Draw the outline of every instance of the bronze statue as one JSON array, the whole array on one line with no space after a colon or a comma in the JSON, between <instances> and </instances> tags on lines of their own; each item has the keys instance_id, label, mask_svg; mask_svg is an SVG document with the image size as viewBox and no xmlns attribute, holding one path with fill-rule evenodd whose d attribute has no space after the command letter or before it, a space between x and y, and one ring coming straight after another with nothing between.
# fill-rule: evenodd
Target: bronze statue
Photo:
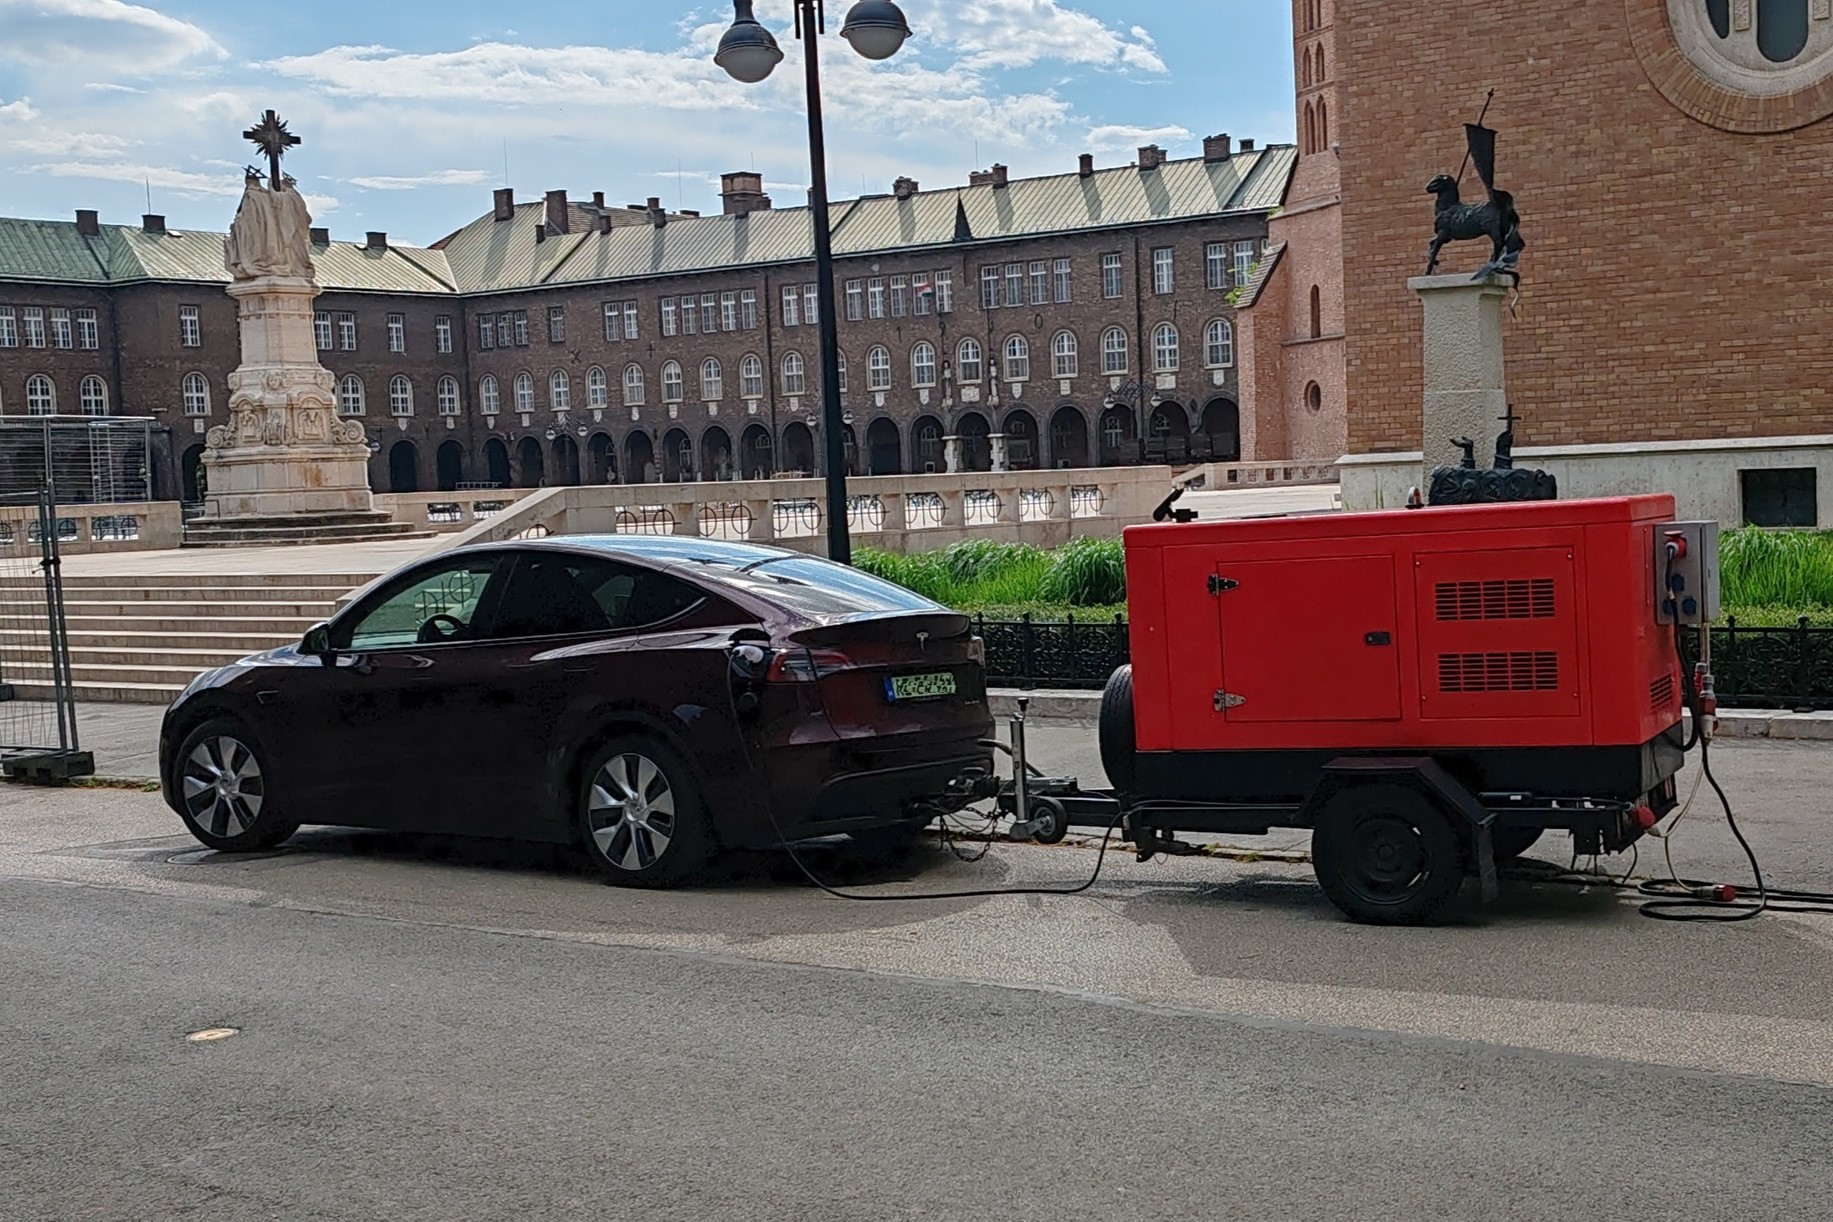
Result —
<instances>
[{"instance_id":1,"label":"bronze statue","mask_svg":"<svg viewBox=\"0 0 1833 1222\"><path fill-rule=\"evenodd\" d=\"M1495 272L1520 280L1516 262L1525 244L1519 230L1519 219L1512 194L1495 186L1495 130L1482 126L1480 118L1477 124L1466 124L1468 150L1465 164L1473 160L1489 198L1485 204L1461 203L1459 188L1462 170L1456 179L1446 173L1435 176L1426 186L1426 193L1436 196L1435 235L1429 249L1427 276L1435 272L1442 248L1447 242L1488 238L1492 243L1492 256L1472 279L1481 279Z\"/></svg>"}]
</instances>

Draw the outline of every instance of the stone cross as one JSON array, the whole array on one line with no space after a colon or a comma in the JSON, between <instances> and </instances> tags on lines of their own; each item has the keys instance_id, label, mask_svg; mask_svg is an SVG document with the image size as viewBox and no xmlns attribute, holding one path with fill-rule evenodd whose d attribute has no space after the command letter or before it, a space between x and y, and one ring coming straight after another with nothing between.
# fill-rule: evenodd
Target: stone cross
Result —
<instances>
[{"instance_id":1,"label":"stone cross","mask_svg":"<svg viewBox=\"0 0 1833 1222\"><path fill-rule=\"evenodd\" d=\"M270 169L270 185L277 190L281 182L280 161L287 149L301 144L301 138L289 132L285 121L279 119L275 110L269 109L264 114L260 122L243 133L244 138L250 140L268 156Z\"/></svg>"}]
</instances>

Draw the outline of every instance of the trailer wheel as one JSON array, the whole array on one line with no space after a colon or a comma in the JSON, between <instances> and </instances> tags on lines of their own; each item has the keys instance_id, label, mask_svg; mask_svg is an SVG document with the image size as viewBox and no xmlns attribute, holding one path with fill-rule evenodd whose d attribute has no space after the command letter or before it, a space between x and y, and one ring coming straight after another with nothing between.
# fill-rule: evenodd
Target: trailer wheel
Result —
<instances>
[{"instance_id":1,"label":"trailer wheel","mask_svg":"<svg viewBox=\"0 0 1833 1222\"><path fill-rule=\"evenodd\" d=\"M1058 844L1066 838L1070 827L1068 815L1063 804L1054 798L1045 795L1030 799L1033 805L1032 818L1044 822L1033 835L1034 842L1047 845Z\"/></svg>"},{"instance_id":2,"label":"trailer wheel","mask_svg":"<svg viewBox=\"0 0 1833 1222\"><path fill-rule=\"evenodd\" d=\"M1134 787L1137 776L1136 758L1137 748L1133 698L1132 666L1126 663L1114 671L1105 687L1098 720L1098 743L1102 764L1110 785L1121 792L1130 792Z\"/></svg>"},{"instance_id":3,"label":"trailer wheel","mask_svg":"<svg viewBox=\"0 0 1833 1222\"><path fill-rule=\"evenodd\" d=\"M1463 853L1458 836L1447 816L1419 792L1399 785L1367 783L1346 788L1330 799L1315 825L1312 854L1316 876L1327 897L1352 920L1373 924L1404 925L1428 922L1457 892L1465 875Z\"/></svg>"}]
</instances>

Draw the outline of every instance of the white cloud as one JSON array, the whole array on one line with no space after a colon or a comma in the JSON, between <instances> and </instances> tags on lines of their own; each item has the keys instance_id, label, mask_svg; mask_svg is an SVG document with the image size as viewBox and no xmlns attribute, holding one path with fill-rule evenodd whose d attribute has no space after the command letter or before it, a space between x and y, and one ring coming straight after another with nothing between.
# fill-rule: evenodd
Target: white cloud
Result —
<instances>
[{"instance_id":1,"label":"white cloud","mask_svg":"<svg viewBox=\"0 0 1833 1222\"><path fill-rule=\"evenodd\" d=\"M171 191L187 198L239 198L245 188L240 174L210 174L130 161L90 161L51 162L27 167L28 172L63 178L76 178L131 183ZM340 205L335 196L301 192L314 215L332 211Z\"/></svg>"},{"instance_id":2,"label":"white cloud","mask_svg":"<svg viewBox=\"0 0 1833 1222\"><path fill-rule=\"evenodd\" d=\"M139 144L138 140L109 133L75 132L0 139L0 146L9 150L43 156L57 156L77 152L86 155L118 155Z\"/></svg>"},{"instance_id":3,"label":"white cloud","mask_svg":"<svg viewBox=\"0 0 1833 1222\"><path fill-rule=\"evenodd\" d=\"M1103 125L1090 128L1084 141L1092 151L1133 150L1149 144L1163 145L1193 139L1193 134L1189 129L1175 125L1156 127L1148 127L1125 125Z\"/></svg>"},{"instance_id":4,"label":"white cloud","mask_svg":"<svg viewBox=\"0 0 1833 1222\"><path fill-rule=\"evenodd\" d=\"M409 190L431 186L472 185L491 181L493 174L486 170L470 170L448 169L415 176L367 176L348 179L351 185L370 190Z\"/></svg>"},{"instance_id":5,"label":"white cloud","mask_svg":"<svg viewBox=\"0 0 1833 1222\"><path fill-rule=\"evenodd\" d=\"M41 113L33 105L29 97L22 97L11 102L0 104L0 121L11 123L20 123L36 121Z\"/></svg>"},{"instance_id":6,"label":"white cloud","mask_svg":"<svg viewBox=\"0 0 1833 1222\"><path fill-rule=\"evenodd\" d=\"M142 72L164 68L198 57L222 58L228 54L203 28L145 7L116 0L0 0L0 27L6 34L0 41L0 56L29 66L58 63Z\"/></svg>"},{"instance_id":7,"label":"white cloud","mask_svg":"<svg viewBox=\"0 0 1833 1222\"><path fill-rule=\"evenodd\" d=\"M146 90L132 86L113 82L86 82L83 87L91 91L131 94L145 94Z\"/></svg>"},{"instance_id":8,"label":"white cloud","mask_svg":"<svg viewBox=\"0 0 1833 1222\"><path fill-rule=\"evenodd\" d=\"M976 0L971 4L954 0L916 0L911 5L910 22L929 40L964 55L963 64L972 67L1024 67L1046 61L1133 69L1160 74L1167 70L1148 31L1136 25L1123 34L1088 13L1062 6L1057 0Z\"/></svg>"}]
</instances>

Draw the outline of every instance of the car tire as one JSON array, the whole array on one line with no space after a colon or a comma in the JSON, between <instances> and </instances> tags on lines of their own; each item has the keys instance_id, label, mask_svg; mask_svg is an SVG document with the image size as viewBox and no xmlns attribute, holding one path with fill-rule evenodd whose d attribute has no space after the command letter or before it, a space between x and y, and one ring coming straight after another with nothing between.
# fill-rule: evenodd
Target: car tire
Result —
<instances>
[{"instance_id":1,"label":"car tire","mask_svg":"<svg viewBox=\"0 0 1833 1222\"><path fill-rule=\"evenodd\" d=\"M207 847L224 852L243 852L270 849L297 832L300 823L288 817L284 797L273 785L269 756L258 737L244 724L229 718L213 718L198 725L185 736L173 761L173 791L179 814L191 834Z\"/></svg>"},{"instance_id":2,"label":"car tire","mask_svg":"<svg viewBox=\"0 0 1833 1222\"><path fill-rule=\"evenodd\" d=\"M577 816L582 845L598 871L617 886L664 887L680 884L702 871L717 849L692 770L673 750L655 739L642 736L620 736L603 744L587 758L577 799Z\"/></svg>"},{"instance_id":3,"label":"car tire","mask_svg":"<svg viewBox=\"0 0 1833 1222\"><path fill-rule=\"evenodd\" d=\"M1315 825L1312 855L1315 874L1328 899L1353 920L1367 924L1410 925L1428 922L1457 894L1465 875L1463 846L1452 823L1439 808L1416 790L1393 784L1363 783L1342 790L1329 800Z\"/></svg>"},{"instance_id":4,"label":"car tire","mask_svg":"<svg viewBox=\"0 0 1833 1222\"><path fill-rule=\"evenodd\" d=\"M1137 782L1137 750L1133 695L1132 666L1128 663L1116 669L1106 684L1099 712L1098 727L1099 753L1109 784L1118 791L1131 792Z\"/></svg>"}]
</instances>

